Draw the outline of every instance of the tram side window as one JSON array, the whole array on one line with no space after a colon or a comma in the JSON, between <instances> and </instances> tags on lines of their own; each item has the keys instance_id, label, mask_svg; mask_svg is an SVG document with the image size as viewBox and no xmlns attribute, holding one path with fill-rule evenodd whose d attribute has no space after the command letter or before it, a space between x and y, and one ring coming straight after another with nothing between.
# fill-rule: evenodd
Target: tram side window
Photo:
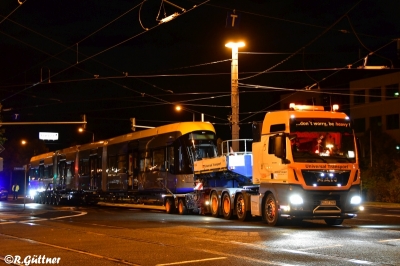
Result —
<instances>
[{"instance_id":1,"label":"tram side window","mask_svg":"<svg viewBox=\"0 0 400 266\"><path fill-rule=\"evenodd\" d=\"M160 170L162 166L165 170L164 161L165 161L164 154L164 149L157 149L159 150L154 150L152 154L153 160L152 170Z\"/></svg>"},{"instance_id":2,"label":"tram side window","mask_svg":"<svg viewBox=\"0 0 400 266\"><path fill-rule=\"evenodd\" d=\"M74 163L68 163L70 164L66 164L65 173L65 183L66 185L70 185L73 178L73 175Z\"/></svg>"},{"instance_id":3,"label":"tram side window","mask_svg":"<svg viewBox=\"0 0 400 266\"><path fill-rule=\"evenodd\" d=\"M84 160L80 160L79 169L80 167L79 172L81 176L88 176L89 174L89 160L87 159L82 159Z\"/></svg>"},{"instance_id":4,"label":"tram side window","mask_svg":"<svg viewBox=\"0 0 400 266\"><path fill-rule=\"evenodd\" d=\"M29 174L30 178L38 179L40 177L39 172L39 168L31 168Z\"/></svg>"},{"instance_id":5,"label":"tram side window","mask_svg":"<svg viewBox=\"0 0 400 266\"><path fill-rule=\"evenodd\" d=\"M119 155L118 157L117 168L117 172L120 173L126 173L127 171L127 155L123 154L125 155Z\"/></svg>"},{"instance_id":6,"label":"tram side window","mask_svg":"<svg viewBox=\"0 0 400 266\"><path fill-rule=\"evenodd\" d=\"M117 156L115 155L111 155L113 156L109 156L108 161L108 166L107 168L108 174L117 173L118 166L117 161Z\"/></svg>"},{"instance_id":7,"label":"tram side window","mask_svg":"<svg viewBox=\"0 0 400 266\"><path fill-rule=\"evenodd\" d=\"M174 146L171 146L167 148L167 163L166 167L169 172L173 174L175 173L175 161Z\"/></svg>"},{"instance_id":8,"label":"tram side window","mask_svg":"<svg viewBox=\"0 0 400 266\"><path fill-rule=\"evenodd\" d=\"M54 177L51 175L53 175L52 166L46 166L42 165L39 167L40 177L43 178L50 178Z\"/></svg>"},{"instance_id":9,"label":"tram side window","mask_svg":"<svg viewBox=\"0 0 400 266\"><path fill-rule=\"evenodd\" d=\"M153 164L152 163L152 158L148 157L146 159L146 152L141 152L140 155L140 171L143 172L149 171Z\"/></svg>"}]
</instances>

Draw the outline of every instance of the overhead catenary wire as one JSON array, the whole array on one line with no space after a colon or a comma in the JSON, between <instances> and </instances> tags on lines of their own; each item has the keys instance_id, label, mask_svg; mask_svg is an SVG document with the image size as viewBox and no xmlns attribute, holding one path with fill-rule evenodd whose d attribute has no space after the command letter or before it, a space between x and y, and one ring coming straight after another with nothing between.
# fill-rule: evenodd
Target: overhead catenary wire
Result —
<instances>
[{"instance_id":1,"label":"overhead catenary wire","mask_svg":"<svg viewBox=\"0 0 400 266\"><path fill-rule=\"evenodd\" d=\"M239 78L239 80L243 80L250 79L263 74L271 70L284 63L300 52L304 49L312 44L326 33L342 20L347 14L362 2L362 0L360 0L354 5L343 15L332 24L328 27L324 29L325 30L305 45L283 60L279 62L273 66L265 70L254 75L249 76L247 77Z\"/></svg>"},{"instance_id":2,"label":"overhead catenary wire","mask_svg":"<svg viewBox=\"0 0 400 266\"><path fill-rule=\"evenodd\" d=\"M101 54L125 43L141 35L162 25L163 24L157 24L151 28L147 31L143 31L128 38L118 43L107 48L88 57L78 63L82 63L97 56ZM2 99L1 101L4 101L18 94L23 91L27 90L36 86L40 84L42 82L38 82L22 90L7 97ZM75 64L70 66L69 66L58 72L50 76L49 78L53 78L53 77L58 75L75 66ZM201 4L196 6L184 13L185 14L186 14L192 10L210 1L211 0L207 0ZM140 92L135 91L139 94Z\"/></svg>"}]
</instances>

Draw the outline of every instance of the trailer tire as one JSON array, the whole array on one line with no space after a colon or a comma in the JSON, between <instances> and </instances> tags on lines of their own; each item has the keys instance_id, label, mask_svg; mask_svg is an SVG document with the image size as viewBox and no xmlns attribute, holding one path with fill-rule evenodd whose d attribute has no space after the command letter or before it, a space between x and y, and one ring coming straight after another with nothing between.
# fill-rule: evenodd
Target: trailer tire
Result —
<instances>
[{"instance_id":1,"label":"trailer tire","mask_svg":"<svg viewBox=\"0 0 400 266\"><path fill-rule=\"evenodd\" d=\"M44 195L40 195L39 199L39 203L41 204L45 204L45 202Z\"/></svg>"},{"instance_id":2,"label":"trailer tire","mask_svg":"<svg viewBox=\"0 0 400 266\"><path fill-rule=\"evenodd\" d=\"M226 219L228 220L232 218L233 214L233 210L231 207L231 199L229 193L224 193L222 199L221 206L224 219Z\"/></svg>"},{"instance_id":3,"label":"trailer tire","mask_svg":"<svg viewBox=\"0 0 400 266\"><path fill-rule=\"evenodd\" d=\"M60 200L59 197L60 196L55 196L53 202L54 205L59 205Z\"/></svg>"},{"instance_id":4,"label":"trailer tire","mask_svg":"<svg viewBox=\"0 0 400 266\"><path fill-rule=\"evenodd\" d=\"M219 207L218 196L216 192L211 193L210 202L211 215L214 217L218 217L219 215Z\"/></svg>"},{"instance_id":5,"label":"trailer tire","mask_svg":"<svg viewBox=\"0 0 400 266\"><path fill-rule=\"evenodd\" d=\"M343 223L343 219L336 219L332 218L334 219L324 219L324 220L327 225L332 225L330 226L337 225L341 225Z\"/></svg>"},{"instance_id":6,"label":"trailer tire","mask_svg":"<svg viewBox=\"0 0 400 266\"><path fill-rule=\"evenodd\" d=\"M266 197L263 210L263 219L268 225L273 226L279 225L282 224L282 219L280 216L279 209L275 198L273 194L269 193Z\"/></svg>"},{"instance_id":7,"label":"trailer tire","mask_svg":"<svg viewBox=\"0 0 400 266\"><path fill-rule=\"evenodd\" d=\"M250 219L251 215L250 211L246 209L246 200L243 194L241 193L239 193L236 197L236 202L235 207L237 216L240 221L246 221Z\"/></svg>"},{"instance_id":8,"label":"trailer tire","mask_svg":"<svg viewBox=\"0 0 400 266\"><path fill-rule=\"evenodd\" d=\"M183 199L179 199L178 204L178 212L180 215L184 215L187 214L187 210Z\"/></svg>"},{"instance_id":9,"label":"trailer tire","mask_svg":"<svg viewBox=\"0 0 400 266\"><path fill-rule=\"evenodd\" d=\"M175 207L172 199L171 198L167 198L165 202L165 206L166 212L167 214L171 214L173 213L175 208L173 207Z\"/></svg>"}]
</instances>

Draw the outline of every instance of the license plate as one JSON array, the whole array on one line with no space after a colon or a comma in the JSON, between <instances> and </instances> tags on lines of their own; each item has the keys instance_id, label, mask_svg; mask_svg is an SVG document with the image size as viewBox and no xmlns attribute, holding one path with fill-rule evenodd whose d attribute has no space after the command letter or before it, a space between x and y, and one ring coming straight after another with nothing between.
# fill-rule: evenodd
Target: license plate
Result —
<instances>
[{"instance_id":1,"label":"license plate","mask_svg":"<svg viewBox=\"0 0 400 266\"><path fill-rule=\"evenodd\" d=\"M336 201L334 200L321 200L321 205L335 206L336 205Z\"/></svg>"}]
</instances>

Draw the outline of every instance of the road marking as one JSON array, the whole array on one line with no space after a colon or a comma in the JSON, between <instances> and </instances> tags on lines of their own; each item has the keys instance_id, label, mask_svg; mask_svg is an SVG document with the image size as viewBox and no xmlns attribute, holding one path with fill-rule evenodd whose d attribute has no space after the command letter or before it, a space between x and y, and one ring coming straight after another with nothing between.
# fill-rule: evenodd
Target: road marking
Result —
<instances>
[{"instance_id":1,"label":"road marking","mask_svg":"<svg viewBox=\"0 0 400 266\"><path fill-rule=\"evenodd\" d=\"M91 256L94 257L111 261L123 264L130 265L139 266L139 264L136 264L132 263L122 260L104 256L88 252L60 246L47 243L27 238L23 238L5 234L0 234L2 236L20 240L25 241L30 243L39 244L51 247L69 251L78 253Z\"/></svg>"},{"instance_id":2,"label":"road marking","mask_svg":"<svg viewBox=\"0 0 400 266\"><path fill-rule=\"evenodd\" d=\"M344 245L334 245L332 246L327 246L313 247L301 249L297 249L301 251L307 250L322 249L328 248L341 247Z\"/></svg>"},{"instance_id":3,"label":"road marking","mask_svg":"<svg viewBox=\"0 0 400 266\"><path fill-rule=\"evenodd\" d=\"M400 241L400 239L389 239L385 240L381 240L377 242L382 242L380 243L385 242L398 241Z\"/></svg>"},{"instance_id":4,"label":"road marking","mask_svg":"<svg viewBox=\"0 0 400 266\"><path fill-rule=\"evenodd\" d=\"M201 262L205 261L209 261L218 260L227 259L227 257L220 257L216 258L211 258L198 260L184 261L170 263L162 264L156 264L156 266L160 266L173 265L177 265L193 263Z\"/></svg>"},{"instance_id":5,"label":"road marking","mask_svg":"<svg viewBox=\"0 0 400 266\"><path fill-rule=\"evenodd\" d=\"M80 212L77 214L71 215L58 217L52 218L48 218L34 219L18 221L8 220L4 222L0 222L0 225L8 224L21 223L25 224L28 223L34 223L42 221L56 220L68 218L77 217L82 216L87 214L87 212ZM18 218L18 216L14 217L11 218ZM76 210L75 212L77 212Z\"/></svg>"},{"instance_id":6,"label":"road marking","mask_svg":"<svg viewBox=\"0 0 400 266\"><path fill-rule=\"evenodd\" d=\"M373 216L378 216L393 217L400 217L400 215L389 215L375 214L370 214Z\"/></svg>"}]
</instances>

